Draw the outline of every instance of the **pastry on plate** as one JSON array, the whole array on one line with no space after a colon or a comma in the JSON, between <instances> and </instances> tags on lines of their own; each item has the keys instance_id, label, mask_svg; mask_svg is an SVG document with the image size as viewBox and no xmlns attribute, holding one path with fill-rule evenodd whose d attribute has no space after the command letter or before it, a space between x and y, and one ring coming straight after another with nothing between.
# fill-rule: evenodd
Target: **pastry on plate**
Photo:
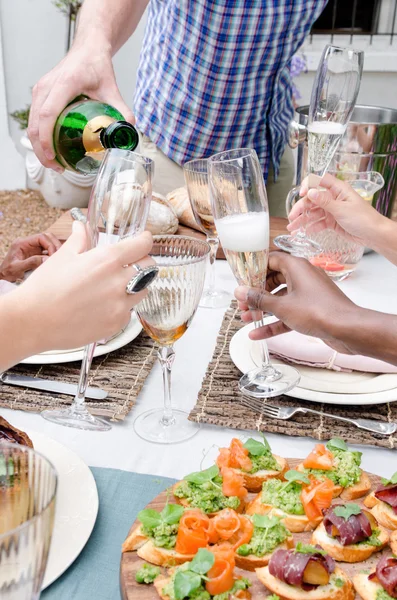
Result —
<instances>
[{"instance_id":1,"label":"pastry on plate","mask_svg":"<svg viewBox=\"0 0 397 600\"><path fill-rule=\"evenodd\" d=\"M283 479L283 475L289 468L286 459L273 455L269 444L264 436L260 441L250 438L244 443L237 438L233 438L228 448L220 448L219 455L216 462L219 467L228 467L243 475L245 486L249 492L259 492L262 488L263 483L269 479L274 478Z\"/></svg>"},{"instance_id":2,"label":"pastry on plate","mask_svg":"<svg viewBox=\"0 0 397 600\"><path fill-rule=\"evenodd\" d=\"M321 479L325 477L332 480L335 486L334 493L334 497L340 496L345 500L351 500L359 498L363 496L369 492L371 488L371 483L367 474L360 468L362 453L357 451L351 451L345 442L339 438L333 438L325 445L321 444L317 444L309 456L296 468L312 476Z\"/></svg>"},{"instance_id":3,"label":"pastry on plate","mask_svg":"<svg viewBox=\"0 0 397 600\"><path fill-rule=\"evenodd\" d=\"M355 595L352 583L343 570L335 566L335 561L322 550L315 547L298 543L294 550L277 550L272 556L268 566L256 570L257 577L272 593L286 600L353 600Z\"/></svg>"},{"instance_id":4,"label":"pastry on plate","mask_svg":"<svg viewBox=\"0 0 397 600\"><path fill-rule=\"evenodd\" d=\"M282 481L278 479L269 479L263 485L262 491L247 506L246 513L250 515L257 514L270 514L279 517L288 530L294 533L314 530L323 518L323 510L329 508L333 498L334 484L330 480L325 478L321 480L311 479L305 474L292 469L284 474L286 481Z\"/></svg>"},{"instance_id":5,"label":"pastry on plate","mask_svg":"<svg viewBox=\"0 0 397 600\"><path fill-rule=\"evenodd\" d=\"M388 529L395 530L397 529L397 472L392 475L391 479L382 479L382 485L372 492L365 498L364 503L366 507L370 508L373 515L380 524Z\"/></svg>"},{"instance_id":6,"label":"pastry on plate","mask_svg":"<svg viewBox=\"0 0 397 600\"><path fill-rule=\"evenodd\" d=\"M33 444L31 440L27 434L11 425L10 423L0 416L0 442L17 443L15 444L23 445L28 447L33 448Z\"/></svg>"},{"instance_id":7,"label":"pastry on plate","mask_svg":"<svg viewBox=\"0 0 397 600\"><path fill-rule=\"evenodd\" d=\"M397 598L397 559L389 556L383 556L379 561L375 570L368 575L368 573L359 573L353 577L353 583L356 590L363 600L386 600L392 598Z\"/></svg>"},{"instance_id":8,"label":"pastry on plate","mask_svg":"<svg viewBox=\"0 0 397 600\"><path fill-rule=\"evenodd\" d=\"M332 557L338 561L352 563L361 562L368 559L372 554L381 550L386 546L389 540L389 536L386 530L380 526L372 514L354 503L342 504L334 506L327 511L321 524L313 533L311 542L320 546Z\"/></svg>"}]
</instances>

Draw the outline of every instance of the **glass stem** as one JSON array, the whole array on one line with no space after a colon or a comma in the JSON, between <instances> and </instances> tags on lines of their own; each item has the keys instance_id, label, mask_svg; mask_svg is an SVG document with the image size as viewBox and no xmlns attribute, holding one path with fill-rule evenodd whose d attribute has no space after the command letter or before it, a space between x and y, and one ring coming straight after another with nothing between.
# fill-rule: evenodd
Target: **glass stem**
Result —
<instances>
[{"instance_id":1,"label":"glass stem","mask_svg":"<svg viewBox=\"0 0 397 600\"><path fill-rule=\"evenodd\" d=\"M85 404L85 397L86 391L88 384L88 380L92 362L94 352L96 347L96 343L92 343L94 344L87 345L84 350L84 354L81 368L77 394L76 395L72 407L72 411L81 413L87 411Z\"/></svg>"},{"instance_id":2,"label":"glass stem","mask_svg":"<svg viewBox=\"0 0 397 600\"><path fill-rule=\"evenodd\" d=\"M171 391L171 373L172 367L175 357L175 353L172 346L167 346L159 348L158 356L163 376L164 404L164 411L161 421L161 425L168 426L172 425L175 421L172 408Z\"/></svg>"},{"instance_id":3,"label":"glass stem","mask_svg":"<svg viewBox=\"0 0 397 600\"><path fill-rule=\"evenodd\" d=\"M281 377L281 373L271 364L270 359L268 347L266 341L264 340L260 340L261 348L261 365L260 369L262 376L272 378L270 379L275 380ZM263 315L261 319L254 322L255 329L265 326L264 325Z\"/></svg>"},{"instance_id":4,"label":"glass stem","mask_svg":"<svg viewBox=\"0 0 397 600\"><path fill-rule=\"evenodd\" d=\"M217 252L219 245L219 239L216 237L207 237L207 241L210 246L210 252L209 256L210 264L209 281L209 285L208 289L210 294L212 294L215 292L216 272L216 264L215 264Z\"/></svg>"}]
</instances>

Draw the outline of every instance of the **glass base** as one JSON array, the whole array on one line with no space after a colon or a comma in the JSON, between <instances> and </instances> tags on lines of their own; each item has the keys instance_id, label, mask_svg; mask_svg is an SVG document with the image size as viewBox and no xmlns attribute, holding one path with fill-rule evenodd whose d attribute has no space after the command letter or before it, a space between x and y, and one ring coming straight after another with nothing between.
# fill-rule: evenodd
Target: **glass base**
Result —
<instances>
[{"instance_id":1,"label":"glass base","mask_svg":"<svg viewBox=\"0 0 397 600\"><path fill-rule=\"evenodd\" d=\"M270 375L261 368L253 369L242 376L239 381L239 389L245 396L256 398L266 398L278 396L289 391L299 383L300 379L300 373L292 366L278 364L273 366L274 375Z\"/></svg>"},{"instance_id":2,"label":"glass base","mask_svg":"<svg viewBox=\"0 0 397 600\"><path fill-rule=\"evenodd\" d=\"M307 258L316 254L322 251L321 246L315 242L303 236L281 235L274 238L273 242L276 247L295 256Z\"/></svg>"},{"instance_id":3,"label":"glass base","mask_svg":"<svg viewBox=\"0 0 397 600\"><path fill-rule=\"evenodd\" d=\"M232 299L232 295L226 291L217 289L211 290L208 288L204 290L204 291L199 303L199 307L208 308L221 308L228 307Z\"/></svg>"},{"instance_id":4,"label":"glass base","mask_svg":"<svg viewBox=\"0 0 397 600\"><path fill-rule=\"evenodd\" d=\"M111 425L104 420L94 417L85 409L76 411L72 408L68 409L48 410L41 412L42 417L47 420L56 424L68 427L91 431L107 431L111 429Z\"/></svg>"},{"instance_id":5,"label":"glass base","mask_svg":"<svg viewBox=\"0 0 397 600\"><path fill-rule=\"evenodd\" d=\"M138 436L147 441L160 444L172 444L185 441L196 435L200 428L200 425L188 421L188 413L181 410L173 410L173 417L172 422L166 425L162 421L164 413L163 409L154 409L143 413L136 418L133 425L134 429Z\"/></svg>"}]
</instances>

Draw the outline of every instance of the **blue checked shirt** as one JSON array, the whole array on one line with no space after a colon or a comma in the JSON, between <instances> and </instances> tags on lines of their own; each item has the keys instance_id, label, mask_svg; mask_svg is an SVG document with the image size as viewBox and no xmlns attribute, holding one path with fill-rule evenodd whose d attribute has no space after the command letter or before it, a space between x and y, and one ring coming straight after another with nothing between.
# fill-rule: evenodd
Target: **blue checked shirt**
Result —
<instances>
[{"instance_id":1,"label":"blue checked shirt","mask_svg":"<svg viewBox=\"0 0 397 600\"><path fill-rule=\"evenodd\" d=\"M286 142L288 124L293 114L293 110L289 62L303 42L313 23L323 10L328 0L151 0L138 71L134 107L138 128L170 158L180 165L193 158L206 157L223 150L241 147L256 148L266 178L271 159L276 174Z\"/></svg>"}]
</instances>

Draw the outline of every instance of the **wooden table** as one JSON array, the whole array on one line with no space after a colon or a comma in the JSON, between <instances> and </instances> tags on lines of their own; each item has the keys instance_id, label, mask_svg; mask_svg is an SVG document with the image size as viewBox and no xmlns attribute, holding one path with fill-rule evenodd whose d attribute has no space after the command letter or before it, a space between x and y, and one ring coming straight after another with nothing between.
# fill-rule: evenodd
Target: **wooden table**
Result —
<instances>
[{"instance_id":1,"label":"wooden table","mask_svg":"<svg viewBox=\"0 0 397 600\"><path fill-rule=\"evenodd\" d=\"M64 241L70 236L73 220L68 210L47 230L52 233L62 241ZM286 232L287 219L278 217L270 217L270 238L271 242L270 249L275 250L276 249L272 242L275 237ZM199 239L205 239L205 235L199 231L194 230L188 227L181 225L178 229L177 234L182 235L186 235L198 238ZM225 257L220 246L217 257L219 259L224 259ZM87 210L82 208L82 213L86 214Z\"/></svg>"}]
</instances>

